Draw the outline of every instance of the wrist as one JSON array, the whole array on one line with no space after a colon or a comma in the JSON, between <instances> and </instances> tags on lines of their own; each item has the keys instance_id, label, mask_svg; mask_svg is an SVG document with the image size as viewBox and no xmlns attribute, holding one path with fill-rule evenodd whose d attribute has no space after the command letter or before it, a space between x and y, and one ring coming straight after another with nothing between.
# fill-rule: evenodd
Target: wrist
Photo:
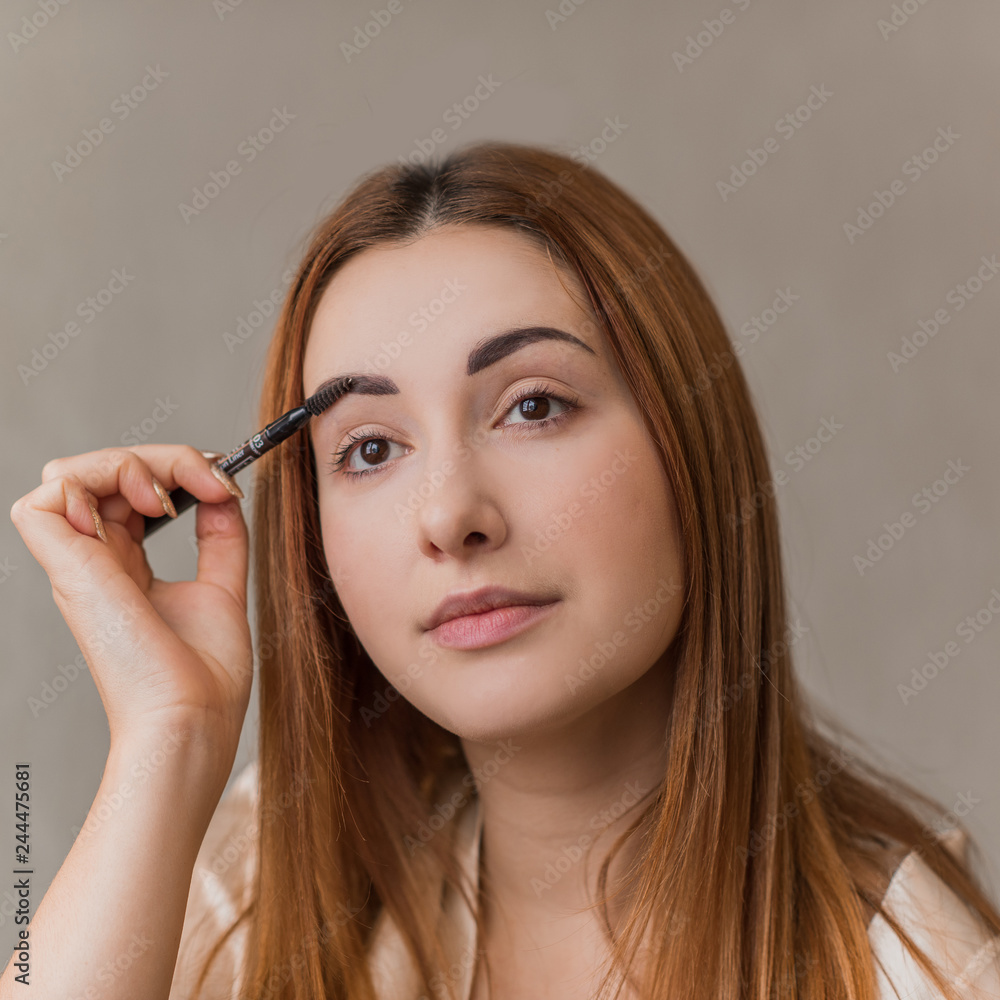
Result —
<instances>
[{"instance_id":1,"label":"wrist","mask_svg":"<svg viewBox=\"0 0 1000 1000\"><path fill-rule=\"evenodd\" d=\"M183 781L195 801L202 799L208 802L210 811L214 811L231 773L239 740L224 733L218 725L206 724L209 720L193 718L189 712L182 716L149 720L125 730L118 728L112 734L107 771L114 771L114 780L124 787L135 788L160 782Z\"/></svg>"}]
</instances>

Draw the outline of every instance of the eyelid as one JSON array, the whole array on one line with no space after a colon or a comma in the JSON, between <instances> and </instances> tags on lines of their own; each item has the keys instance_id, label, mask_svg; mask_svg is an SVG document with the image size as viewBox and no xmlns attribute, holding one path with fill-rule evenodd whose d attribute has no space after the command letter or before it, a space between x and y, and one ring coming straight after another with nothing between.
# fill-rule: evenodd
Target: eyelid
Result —
<instances>
[{"instance_id":1,"label":"eyelid","mask_svg":"<svg viewBox=\"0 0 1000 1000\"><path fill-rule=\"evenodd\" d=\"M505 416L517 405L526 399L538 397L553 398L565 407L564 412L536 421L526 421L509 424L505 423L500 426L533 427L544 428L550 426L579 409L581 404L576 394L568 390L557 390L540 380L516 389L502 411L501 416ZM383 440L399 444L394 438L389 437L377 428L370 426L363 426L350 432L336 451L327 466L331 473L340 473L353 455L355 446L363 444L368 440ZM342 474L349 478L368 474L391 464L391 460L380 466L373 466L370 470L350 471Z\"/></svg>"}]
</instances>

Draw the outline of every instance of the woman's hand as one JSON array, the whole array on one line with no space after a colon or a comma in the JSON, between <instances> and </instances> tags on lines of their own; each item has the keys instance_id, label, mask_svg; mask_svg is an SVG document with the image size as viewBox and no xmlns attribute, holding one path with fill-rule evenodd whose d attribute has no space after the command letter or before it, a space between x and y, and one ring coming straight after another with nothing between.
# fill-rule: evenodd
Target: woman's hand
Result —
<instances>
[{"instance_id":1,"label":"woman's hand","mask_svg":"<svg viewBox=\"0 0 1000 1000\"><path fill-rule=\"evenodd\" d=\"M126 448L108 448L50 461L42 468L42 484L15 502L9 516L50 579L54 600L83 652L107 712L113 744L148 732L150 727L182 727L207 739L225 755L235 754L251 688L253 659L247 609L248 533L239 503L210 469L210 462L199 450L183 445L149 444ZM195 581L168 582L154 577L143 548L144 515L158 516L165 511L153 479L167 492L181 485L200 500L194 519L199 548ZM161 531L175 531L180 545L182 531L166 525ZM101 539L98 524L102 525L107 541Z\"/></svg>"}]
</instances>

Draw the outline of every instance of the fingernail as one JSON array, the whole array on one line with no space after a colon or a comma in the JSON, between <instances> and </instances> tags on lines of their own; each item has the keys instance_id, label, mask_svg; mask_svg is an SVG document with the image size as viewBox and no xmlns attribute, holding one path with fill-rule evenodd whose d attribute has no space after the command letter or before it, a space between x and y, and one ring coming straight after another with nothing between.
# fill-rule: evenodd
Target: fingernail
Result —
<instances>
[{"instance_id":1,"label":"fingernail","mask_svg":"<svg viewBox=\"0 0 1000 1000\"><path fill-rule=\"evenodd\" d=\"M152 477L152 483L160 499L165 512L172 518L176 518L178 515L173 503L162 485L155 477Z\"/></svg>"},{"instance_id":2,"label":"fingernail","mask_svg":"<svg viewBox=\"0 0 1000 1000\"><path fill-rule=\"evenodd\" d=\"M241 499L245 497L242 491L232 478L217 465L213 464L210 467L212 473L225 487L230 494Z\"/></svg>"},{"instance_id":3,"label":"fingernail","mask_svg":"<svg viewBox=\"0 0 1000 1000\"><path fill-rule=\"evenodd\" d=\"M213 462L220 458L224 457L225 453L208 451L202 451L201 454L207 459Z\"/></svg>"},{"instance_id":4,"label":"fingernail","mask_svg":"<svg viewBox=\"0 0 1000 1000\"><path fill-rule=\"evenodd\" d=\"M101 518L93 503L88 500L88 504L90 508L96 529L99 537L106 543L109 541Z\"/></svg>"}]
</instances>

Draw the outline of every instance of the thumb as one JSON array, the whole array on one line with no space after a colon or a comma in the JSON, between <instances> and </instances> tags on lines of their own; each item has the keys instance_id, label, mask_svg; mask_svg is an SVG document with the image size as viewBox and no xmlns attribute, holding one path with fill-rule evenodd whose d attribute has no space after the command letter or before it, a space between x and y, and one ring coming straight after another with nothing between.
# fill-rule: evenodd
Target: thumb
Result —
<instances>
[{"instance_id":1,"label":"thumb","mask_svg":"<svg viewBox=\"0 0 1000 1000\"><path fill-rule=\"evenodd\" d=\"M198 540L197 581L214 584L226 590L245 608L247 601L248 552L249 544L248 531L240 504L236 497L219 504L199 503L196 513L196 535Z\"/></svg>"}]
</instances>

